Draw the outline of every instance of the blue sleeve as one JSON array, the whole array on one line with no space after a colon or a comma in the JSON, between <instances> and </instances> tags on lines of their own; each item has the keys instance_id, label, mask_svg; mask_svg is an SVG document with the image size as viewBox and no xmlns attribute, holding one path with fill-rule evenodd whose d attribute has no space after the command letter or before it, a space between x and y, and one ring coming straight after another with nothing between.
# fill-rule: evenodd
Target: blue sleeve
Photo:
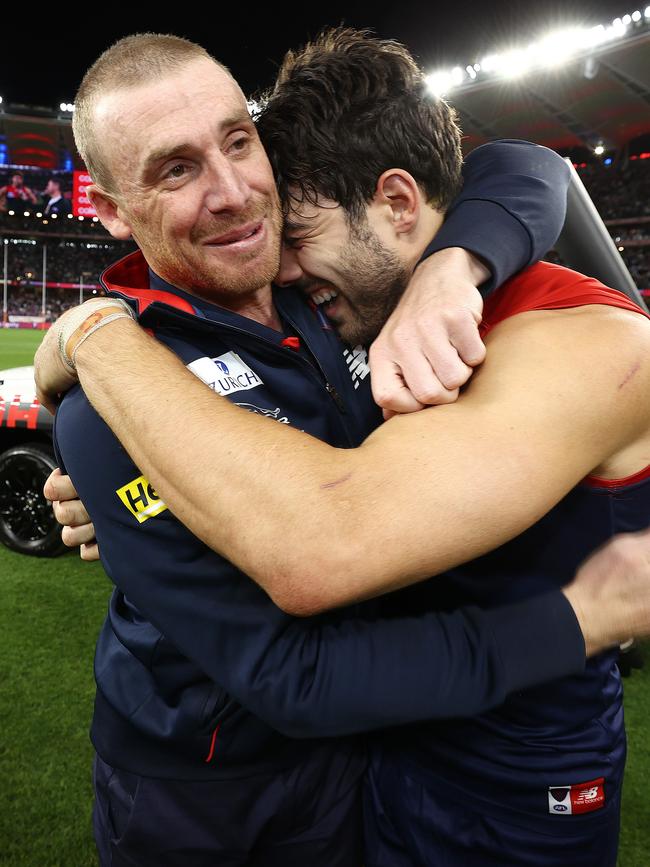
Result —
<instances>
[{"instance_id":1,"label":"blue sleeve","mask_svg":"<svg viewBox=\"0 0 650 867\"><path fill-rule=\"evenodd\" d=\"M79 388L65 398L58 421L59 445L78 491L94 521L103 563L108 575L134 606L183 654L250 711L281 732L294 737L334 736L435 718L474 715L503 702L508 692L584 669L584 643L572 608L560 592L490 612L471 607L448 614L430 611L403 617L378 617L374 606L360 606L320 617L299 620L283 613L256 584L196 539L165 507L146 511L152 516L140 523L117 493L139 474L104 423L93 413ZM145 496L146 483L136 497Z\"/></svg>"},{"instance_id":2,"label":"blue sleeve","mask_svg":"<svg viewBox=\"0 0 650 867\"><path fill-rule=\"evenodd\" d=\"M567 192L570 179L569 167L557 153L542 146L522 141L504 140L483 145L470 153L464 164L462 192L451 206L444 224L424 253L423 259L439 250L450 247L462 247L480 257L490 269L492 277L481 286L481 292L486 295L523 268L537 261L553 247L562 229L565 217Z\"/></svg>"}]
</instances>

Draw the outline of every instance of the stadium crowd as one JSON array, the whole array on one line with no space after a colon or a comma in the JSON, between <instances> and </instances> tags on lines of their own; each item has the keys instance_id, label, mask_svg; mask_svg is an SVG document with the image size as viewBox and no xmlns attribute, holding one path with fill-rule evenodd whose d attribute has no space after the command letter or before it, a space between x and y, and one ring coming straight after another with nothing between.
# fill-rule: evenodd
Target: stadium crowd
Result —
<instances>
[{"instance_id":1,"label":"stadium crowd","mask_svg":"<svg viewBox=\"0 0 650 867\"><path fill-rule=\"evenodd\" d=\"M45 193L54 174L37 170L26 175L24 184L36 196L36 202L26 199L17 207L6 207L9 201L1 190L11 184L11 173L0 174L0 236L9 242L8 269L8 315L41 315L42 243L47 242L47 293L46 317L49 322L66 308L77 303L80 279L90 289L98 287L100 274L112 262L134 249L134 244L116 242L96 220L73 218L66 206L60 214L45 215L44 210L47 200ZM650 290L650 159L636 156L619 163L593 162L579 165L579 174L604 220L610 223L609 230L639 290ZM61 193L69 198L69 183L61 172ZM65 291L54 284L74 284ZM558 261L552 250L546 259Z\"/></svg>"}]
</instances>

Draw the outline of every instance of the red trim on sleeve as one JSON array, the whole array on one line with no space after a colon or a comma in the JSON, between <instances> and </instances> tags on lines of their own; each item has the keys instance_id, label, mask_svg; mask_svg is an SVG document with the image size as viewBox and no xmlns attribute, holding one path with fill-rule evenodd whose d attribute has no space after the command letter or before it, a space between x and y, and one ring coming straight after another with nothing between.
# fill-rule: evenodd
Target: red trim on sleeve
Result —
<instances>
[{"instance_id":1,"label":"red trim on sleeve","mask_svg":"<svg viewBox=\"0 0 650 867\"><path fill-rule=\"evenodd\" d=\"M650 478L650 465L636 473L619 479L606 479L591 475L585 477L582 483L595 488L604 488L611 490L627 487Z\"/></svg>"}]
</instances>

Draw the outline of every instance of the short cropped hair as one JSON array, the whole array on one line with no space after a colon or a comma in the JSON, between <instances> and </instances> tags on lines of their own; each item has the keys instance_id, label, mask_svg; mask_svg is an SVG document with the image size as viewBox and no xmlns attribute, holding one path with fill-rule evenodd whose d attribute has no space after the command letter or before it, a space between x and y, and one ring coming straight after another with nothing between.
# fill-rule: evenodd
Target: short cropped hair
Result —
<instances>
[{"instance_id":1,"label":"short cropped hair","mask_svg":"<svg viewBox=\"0 0 650 867\"><path fill-rule=\"evenodd\" d=\"M403 168L415 178L429 203L444 211L460 190L462 157L455 111L446 103L427 94L423 73L405 46L394 41L378 39L369 31L339 27L323 31L314 41L297 51L286 54L273 90L265 95L257 127L273 166L285 214L291 210L291 198L315 203L320 196L334 200L344 208L350 223L361 219L375 192L378 178L388 168Z\"/></svg>"},{"instance_id":2,"label":"short cropped hair","mask_svg":"<svg viewBox=\"0 0 650 867\"><path fill-rule=\"evenodd\" d=\"M149 33L141 33L122 38L102 53L85 74L76 95L72 127L76 146L93 180L108 192L115 191L115 184L102 153L101 142L96 134L95 127L94 109L100 98L113 91L133 88L177 71L195 59L207 58L222 68L227 69L212 57L203 47L186 39L172 35Z\"/></svg>"}]
</instances>

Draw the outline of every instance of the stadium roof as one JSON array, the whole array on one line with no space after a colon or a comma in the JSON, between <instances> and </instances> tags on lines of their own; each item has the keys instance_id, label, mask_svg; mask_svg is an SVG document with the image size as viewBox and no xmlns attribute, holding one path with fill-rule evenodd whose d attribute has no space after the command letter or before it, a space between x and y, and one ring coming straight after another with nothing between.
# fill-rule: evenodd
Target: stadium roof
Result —
<instances>
[{"instance_id":1,"label":"stadium roof","mask_svg":"<svg viewBox=\"0 0 650 867\"><path fill-rule=\"evenodd\" d=\"M458 109L465 138L465 151L496 138L518 138L534 141L581 159L575 152L602 146L604 151L617 150L640 136L650 136L650 6L613 21L611 25L553 31L537 42L483 58L481 63L431 73L426 77L433 92L442 93ZM0 107L0 164L33 165L48 169L83 167L72 142L69 105L40 110L5 102ZM640 146L650 151L650 141Z\"/></svg>"},{"instance_id":2,"label":"stadium roof","mask_svg":"<svg viewBox=\"0 0 650 867\"><path fill-rule=\"evenodd\" d=\"M589 54L553 68L529 73L518 78L478 80L454 90L447 97L459 112L467 150L494 138L519 138L533 141L563 152L582 147L593 148L601 143L607 150L620 148L633 139L650 132L650 32L646 31L634 38L623 41L595 54Z\"/></svg>"}]
</instances>

